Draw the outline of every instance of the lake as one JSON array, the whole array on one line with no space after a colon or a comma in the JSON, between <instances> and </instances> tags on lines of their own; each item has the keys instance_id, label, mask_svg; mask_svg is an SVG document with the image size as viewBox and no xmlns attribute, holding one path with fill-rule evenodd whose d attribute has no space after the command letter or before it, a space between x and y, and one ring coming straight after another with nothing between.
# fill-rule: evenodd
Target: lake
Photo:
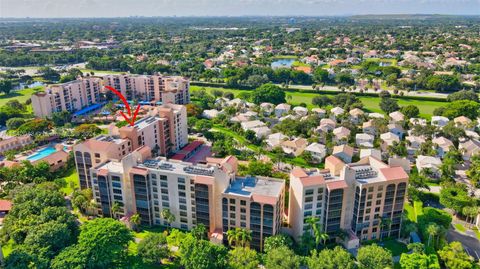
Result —
<instances>
[{"instance_id":1,"label":"lake","mask_svg":"<svg viewBox=\"0 0 480 269\"><path fill-rule=\"evenodd\" d=\"M276 59L271 63L271 67L274 69L279 68L290 68L296 60L297 59Z\"/></svg>"}]
</instances>

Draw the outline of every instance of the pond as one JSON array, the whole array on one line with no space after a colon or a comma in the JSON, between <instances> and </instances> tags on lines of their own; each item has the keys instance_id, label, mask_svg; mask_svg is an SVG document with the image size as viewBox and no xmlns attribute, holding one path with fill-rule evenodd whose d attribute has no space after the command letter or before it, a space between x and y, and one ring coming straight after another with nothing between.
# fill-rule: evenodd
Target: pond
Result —
<instances>
[{"instance_id":1,"label":"pond","mask_svg":"<svg viewBox=\"0 0 480 269\"><path fill-rule=\"evenodd\" d=\"M290 68L296 60L297 59L275 59L271 64L271 66L273 69L278 68Z\"/></svg>"},{"instance_id":2,"label":"pond","mask_svg":"<svg viewBox=\"0 0 480 269\"><path fill-rule=\"evenodd\" d=\"M22 82L17 85L16 84L13 88L14 91L19 90L21 90L27 88L31 88L40 86L44 86L45 84L45 83L38 81L34 81L34 82L29 84L27 83Z\"/></svg>"}]
</instances>

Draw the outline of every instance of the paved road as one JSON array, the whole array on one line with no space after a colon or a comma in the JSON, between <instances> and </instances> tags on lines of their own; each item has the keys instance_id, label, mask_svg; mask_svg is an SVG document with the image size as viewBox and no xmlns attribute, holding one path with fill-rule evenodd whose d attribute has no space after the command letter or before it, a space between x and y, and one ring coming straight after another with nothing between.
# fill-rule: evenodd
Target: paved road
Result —
<instances>
[{"instance_id":1,"label":"paved road","mask_svg":"<svg viewBox=\"0 0 480 269\"><path fill-rule=\"evenodd\" d=\"M458 232L451 228L450 228L447 234L446 238L448 242L457 241L461 242L466 252L471 256L478 260L480 259L480 243L477 238L470 236L462 234Z\"/></svg>"}]
</instances>

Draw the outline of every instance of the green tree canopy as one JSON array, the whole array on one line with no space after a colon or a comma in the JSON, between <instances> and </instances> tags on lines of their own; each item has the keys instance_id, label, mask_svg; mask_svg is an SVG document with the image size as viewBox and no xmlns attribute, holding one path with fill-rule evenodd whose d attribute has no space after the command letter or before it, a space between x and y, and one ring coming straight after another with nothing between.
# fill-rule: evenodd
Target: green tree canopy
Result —
<instances>
[{"instance_id":1,"label":"green tree canopy","mask_svg":"<svg viewBox=\"0 0 480 269\"><path fill-rule=\"evenodd\" d=\"M259 104L265 102L269 102L275 104L285 103L285 93L280 87L273 84L265 84L254 90L251 97L253 102L256 104Z\"/></svg>"},{"instance_id":2,"label":"green tree canopy","mask_svg":"<svg viewBox=\"0 0 480 269\"><path fill-rule=\"evenodd\" d=\"M359 264L359 269L383 269L388 267L393 268L393 260L391 252L375 244L362 247L358 250L357 260Z\"/></svg>"},{"instance_id":3,"label":"green tree canopy","mask_svg":"<svg viewBox=\"0 0 480 269\"><path fill-rule=\"evenodd\" d=\"M344 249L338 246L333 249L325 249L319 252L317 250L313 250L310 257L307 257L307 264L309 269L354 269L357 267L355 261L350 253L349 253Z\"/></svg>"}]
</instances>

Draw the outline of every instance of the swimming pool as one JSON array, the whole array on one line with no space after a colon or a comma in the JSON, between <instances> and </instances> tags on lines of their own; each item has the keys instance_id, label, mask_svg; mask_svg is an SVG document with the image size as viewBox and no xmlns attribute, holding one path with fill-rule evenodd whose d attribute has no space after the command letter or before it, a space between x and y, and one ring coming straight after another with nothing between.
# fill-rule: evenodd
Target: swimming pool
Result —
<instances>
[{"instance_id":1,"label":"swimming pool","mask_svg":"<svg viewBox=\"0 0 480 269\"><path fill-rule=\"evenodd\" d=\"M53 147L46 147L27 157L27 161L28 160L32 162L39 160L48 156L56 152L56 149Z\"/></svg>"}]
</instances>

